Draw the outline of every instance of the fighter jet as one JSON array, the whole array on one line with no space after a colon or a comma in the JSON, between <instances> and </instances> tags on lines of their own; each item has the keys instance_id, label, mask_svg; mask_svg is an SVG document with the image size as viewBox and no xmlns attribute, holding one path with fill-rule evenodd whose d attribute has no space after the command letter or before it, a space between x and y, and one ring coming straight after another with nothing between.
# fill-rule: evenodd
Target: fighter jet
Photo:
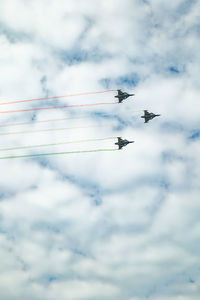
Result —
<instances>
[{"instance_id":1,"label":"fighter jet","mask_svg":"<svg viewBox=\"0 0 200 300\"><path fill-rule=\"evenodd\" d=\"M125 139L123 139L120 137L118 137L118 142L114 144L119 146L119 149L123 149L122 148L130 143L134 143L134 141L129 141Z\"/></svg>"},{"instance_id":2,"label":"fighter jet","mask_svg":"<svg viewBox=\"0 0 200 300\"><path fill-rule=\"evenodd\" d=\"M148 123L149 121L150 120L151 120L156 117L161 115L159 114L150 113L146 110L144 110L144 116L142 116L140 117L145 119L144 123Z\"/></svg>"},{"instance_id":3,"label":"fighter jet","mask_svg":"<svg viewBox=\"0 0 200 300\"><path fill-rule=\"evenodd\" d=\"M122 103L122 101L131 96L134 96L134 94L129 94L125 92L120 91L122 90L116 90L118 91L118 95L115 96L115 98L118 98L119 103Z\"/></svg>"}]
</instances>

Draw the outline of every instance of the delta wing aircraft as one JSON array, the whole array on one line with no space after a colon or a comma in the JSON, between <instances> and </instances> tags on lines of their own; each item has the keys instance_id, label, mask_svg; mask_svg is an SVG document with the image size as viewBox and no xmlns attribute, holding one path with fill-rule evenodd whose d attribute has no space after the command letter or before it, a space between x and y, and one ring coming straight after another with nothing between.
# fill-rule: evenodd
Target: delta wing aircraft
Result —
<instances>
[{"instance_id":1,"label":"delta wing aircraft","mask_svg":"<svg viewBox=\"0 0 200 300\"><path fill-rule=\"evenodd\" d=\"M144 123L147 123L154 118L158 116L160 116L160 114L156 114L148 112L148 110L144 110L144 115L140 117L143 118L144 118Z\"/></svg>"},{"instance_id":2,"label":"delta wing aircraft","mask_svg":"<svg viewBox=\"0 0 200 300\"><path fill-rule=\"evenodd\" d=\"M134 143L134 141L129 141L125 139L123 139L120 137L118 137L118 142L114 144L119 146L119 149L123 149L122 148L130 143Z\"/></svg>"},{"instance_id":3,"label":"delta wing aircraft","mask_svg":"<svg viewBox=\"0 0 200 300\"><path fill-rule=\"evenodd\" d=\"M116 90L118 91L118 95L115 96L115 98L118 98L119 103L122 103L123 101L124 100L131 96L134 96L134 94L128 94L127 92L123 92L120 90Z\"/></svg>"}]
</instances>

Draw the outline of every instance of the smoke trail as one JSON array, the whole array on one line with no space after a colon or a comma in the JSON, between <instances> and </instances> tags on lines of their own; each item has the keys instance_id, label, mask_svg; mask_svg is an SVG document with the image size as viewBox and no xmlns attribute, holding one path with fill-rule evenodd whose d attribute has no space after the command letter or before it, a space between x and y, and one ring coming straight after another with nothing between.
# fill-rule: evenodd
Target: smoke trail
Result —
<instances>
[{"instance_id":1,"label":"smoke trail","mask_svg":"<svg viewBox=\"0 0 200 300\"><path fill-rule=\"evenodd\" d=\"M6 102L0 103L0 105L6 105L20 103L28 102L39 101L48 100L52 99L51 100L60 98L64 98L76 96L90 95L94 94L98 94L102 93L113 92L117 90L103 90L105 91L88 92L72 94L59 96L50 97L40 98L31 99L17 100Z\"/></svg>"},{"instance_id":2,"label":"smoke trail","mask_svg":"<svg viewBox=\"0 0 200 300\"><path fill-rule=\"evenodd\" d=\"M89 128L104 127L104 125L99 125L97 126L88 126L72 127L56 128L42 129L38 130L34 130L22 131L12 132L0 133L0 136L11 135L21 134L36 133L43 132L58 131L69 130L82 129Z\"/></svg>"},{"instance_id":3,"label":"smoke trail","mask_svg":"<svg viewBox=\"0 0 200 300\"><path fill-rule=\"evenodd\" d=\"M42 110L59 109L67 108L80 107L97 106L102 105L119 104L116 102L107 102L103 103L99 103L87 104L71 105L58 106L52 107L44 107L38 108L24 109L16 110L4 111L0 111L0 114L2 114L15 113L22 112L37 111Z\"/></svg>"},{"instance_id":4,"label":"smoke trail","mask_svg":"<svg viewBox=\"0 0 200 300\"><path fill-rule=\"evenodd\" d=\"M79 119L88 118L88 116L81 116L83 117L79 116L81 117L74 117L62 118L54 119L42 120L40 121L34 120L27 122L18 122L14 123L0 124L0 128L5 127L9 127L25 125L43 123L54 122L58 121L62 121L74 119Z\"/></svg>"},{"instance_id":5,"label":"smoke trail","mask_svg":"<svg viewBox=\"0 0 200 300\"><path fill-rule=\"evenodd\" d=\"M73 154L83 153L96 152L113 151L118 151L118 149L98 149L94 150L86 150L78 151L64 152L48 153L32 154L24 155L10 156L0 157L0 159L8 159L23 158L27 158L31 157L30 158L42 156L51 156L56 155Z\"/></svg>"},{"instance_id":6,"label":"smoke trail","mask_svg":"<svg viewBox=\"0 0 200 300\"><path fill-rule=\"evenodd\" d=\"M17 150L24 149L35 148L44 147L53 146L69 144L77 143L88 142L97 141L110 140L117 139L114 137L109 137L107 138L90 139L89 139L73 141L62 142L47 144L30 145L26 146L11 147L7 148L0 148L0 151L6 151Z\"/></svg>"}]
</instances>

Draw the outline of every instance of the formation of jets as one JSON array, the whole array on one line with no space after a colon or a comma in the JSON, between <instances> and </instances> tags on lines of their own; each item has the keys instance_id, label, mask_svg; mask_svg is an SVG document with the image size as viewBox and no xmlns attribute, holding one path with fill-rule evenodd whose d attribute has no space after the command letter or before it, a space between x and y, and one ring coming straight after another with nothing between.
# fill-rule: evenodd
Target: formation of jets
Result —
<instances>
[{"instance_id":1,"label":"formation of jets","mask_svg":"<svg viewBox=\"0 0 200 300\"><path fill-rule=\"evenodd\" d=\"M121 103L126 99L131 96L133 96L136 94L129 94L126 92L122 92L120 89L116 91L119 93L115 96L113 97L118 98L118 103ZM144 115L140 117L144 119L144 123L147 123L154 118L160 116L160 114L155 114L151 112L148 112L148 110L144 110ZM118 145L119 149L123 149L122 148L130 143L134 143L134 141L129 141L120 137L118 137L118 141L114 144L117 145Z\"/></svg>"}]
</instances>

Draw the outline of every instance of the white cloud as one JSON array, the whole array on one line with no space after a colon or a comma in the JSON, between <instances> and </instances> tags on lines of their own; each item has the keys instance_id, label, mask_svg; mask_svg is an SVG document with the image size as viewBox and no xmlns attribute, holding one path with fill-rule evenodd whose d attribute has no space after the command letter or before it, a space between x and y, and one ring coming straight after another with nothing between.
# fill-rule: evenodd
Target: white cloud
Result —
<instances>
[{"instance_id":1,"label":"white cloud","mask_svg":"<svg viewBox=\"0 0 200 300\"><path fill-rule=\"evenodd\" d=\"M198 241L200 228L199 223L199 140L195 134L199 129L199 98L198 3L178 0L169 3L156 0L146 1L115 0L94 1L90 0L26 1L3 0L0 4L1 42L0 57L1 72L0 91L0 102L15 99L25 99L117 88L135 92L136 96L128 99L123 104L88 108L41 111L35 113L1 114L1 124L30 121L33 116L38 120L75 117L82 117L59 122L37 123L22 126L0 127L1 133L67 127L94 127L53 132L7 135L1 135L1 148L85 139L122 136L136 142L119 151L77 154L30 159L0 160L1 169L0 184L0 282L1 298L8 300L18 299L43 300L113 299L136 300L150 299L197 300L199 293L199 252ZM14 109L38 107L51 104L60 105L114 101L114 93L66 98L59 101L33 102L1 106L0 111ZM109 147L116 149L115 140L34 149L34 153L81 150ZM140 117L144 108L162 115L145 125ZM33 150L1 151L0 156L31 153ZM95 116L94 112L104 114L102 118Z\"/></svg>"}]
</instances>

